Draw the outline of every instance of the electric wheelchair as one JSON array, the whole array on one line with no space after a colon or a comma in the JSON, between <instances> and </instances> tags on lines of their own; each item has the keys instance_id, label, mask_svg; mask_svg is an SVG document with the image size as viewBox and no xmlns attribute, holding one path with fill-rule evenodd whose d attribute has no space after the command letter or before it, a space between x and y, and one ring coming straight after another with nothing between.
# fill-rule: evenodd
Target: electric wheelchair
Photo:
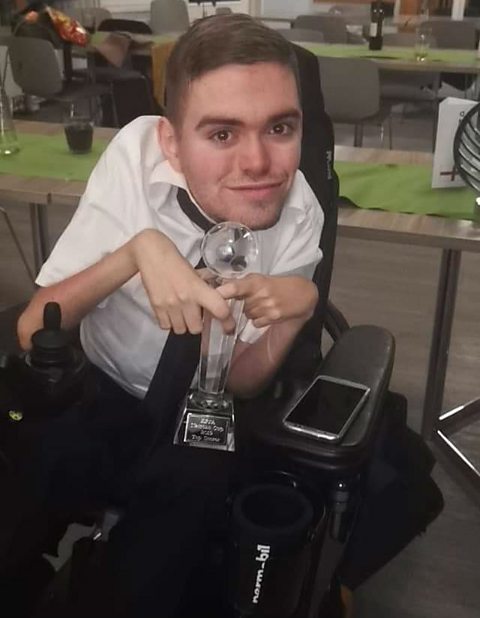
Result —
<instances>
[{"instance_id":1,"label":"electric wheelchair","mask_svg":"<svg viewBox=\"0 0 480 618\"><path fill-rule=\"evenodd\" d=\"M328 299L336 236L338 184L333 167L333 129L324 111L316 56L294 45L299 67L304 122L301 169L324 209L325 220L320 245L324 256L313 278L319 289L319 300L314 316L301 332L286 361L268 391L252 401L239 403L237 409L238 444L251 465L249 480L233 493L229 507L232 523L228 533L228 549L219 564L231 564L230 580L225 582L228 606L236 616L256 616L260 618L332 618L325 602L355 523L358 510L363 498L366 477L385 410L385 404L394 356L393 336L383 329L372 326L350 327ZM369 398L340 444L331 445L287 431L282 422L286 402L305 389L316 374L343 378L370 387ZM69 595L78 595L82 588L70 563L54 580L34 618L70 617L64 610ZM109 531L121 515L115 505L95 514L98 524L89 545L77 545L77 554L87 553L83 566L95 572L95 560L101 553L102 540L107 540ZM278 554L275 545L278 535L270 536L271 544L262 543L262 538L255 536L259 528L273 527L278 531L284 523L292 534L280 540ZM186 374L173 388L178 391L172 396L177 405L191 379L195 367L184 368L181 362L177 370ZM70 386L80 384L84 368L78 357L71 358ZM323 331L329 332L334 344L323 359L321 348ZM286 522L274 515L276 503L281 511L286 503L293 519ZM256 567L265 563L268 557L278 568L264 573ZM73 387L71 398L59 399L58 405L70 405L80 393ZM247 522L251 503L258 507L253 521ZM146 403L155 415L156 399L154 393ZM168 435L169 426L161 426L158 433ZM8 404L1 412L12 412ZM192 615L190 607L184 615Z\"/></svg>"}]
</instances>

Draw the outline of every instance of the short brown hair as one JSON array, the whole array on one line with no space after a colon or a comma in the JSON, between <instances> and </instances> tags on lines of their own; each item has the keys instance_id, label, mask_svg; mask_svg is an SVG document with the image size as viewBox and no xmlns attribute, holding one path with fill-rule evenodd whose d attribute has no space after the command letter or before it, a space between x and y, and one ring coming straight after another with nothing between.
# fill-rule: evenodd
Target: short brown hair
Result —
<instances>
[{"instance_id":1,"label":"short brown hair","mask_svg":"<svg viewBox=\"0 0 480 618\"><path fill-rule=\"evenodd\" d=\"M298 90L299 84L297 62L293 47L281 34L257 21L248 15L235 13L234 14L216 15L197 20L178 40L173 49L168 60L166 72L166 115L172 123L178 121L185 90L189 84L206 73L229 64L249 65L261 62L274 62L289 68L294 74Z\"/></svg>"}]
</instances>

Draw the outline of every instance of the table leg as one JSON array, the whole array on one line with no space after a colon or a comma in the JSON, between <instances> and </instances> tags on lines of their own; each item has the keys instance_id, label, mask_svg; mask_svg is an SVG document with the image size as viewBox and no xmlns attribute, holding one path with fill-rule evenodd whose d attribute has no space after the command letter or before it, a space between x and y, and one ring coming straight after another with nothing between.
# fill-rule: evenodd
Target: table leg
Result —
<instances>
[{"instance_id":1,"label":"table leg","mask_svg":"<svg viewBox=\"0 0 480 618\"><path fill-rule=\"evenodd\" d=\"M431 439L437 426L442 407L450 341L455 308L458 279L461 261L461 250L444 249L442 253L438 285L434 323L432 333L429 362L422 423L422 435L427 439Z\"/></svg>"},{"instance_id":2,"label":"table leg","mask_svg":"<svg viewBox=\"0 0 480 618\"><path fill-rule=\"evenodd\" d=\"M480 75L478 72L475 76L473 94L473 100L477 101L479 100L480 92Z\"/></svg>"},{"instance_id":3,"label":"table leg","mask_svg":"<svg viewBox=\"0 0 480 618\"><path fill-rule=\"evenodd\" d=\"M48 227L47 210L47 205L31 203L30 205L30 214L33 248L35 270L36 274L40 271L41 267L47 258L50 252L50 247Z\"/></svg>"}]
</instances>

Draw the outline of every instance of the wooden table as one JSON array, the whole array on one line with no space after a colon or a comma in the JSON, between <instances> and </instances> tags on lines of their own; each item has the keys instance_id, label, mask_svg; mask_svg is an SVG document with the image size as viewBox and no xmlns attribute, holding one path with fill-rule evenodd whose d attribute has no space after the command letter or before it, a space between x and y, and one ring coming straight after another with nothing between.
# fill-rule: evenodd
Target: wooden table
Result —
<instances>
[{"instance_id":1,"label":"wooden table","mask_svg":"<svg viewBox=\"0 0 480 618\"><path fill-rule=\"evenodd\" d=\"M476 222L435 217L342 207L339 211L339 234L348 237L417 245L441 249L441 255L435 312L432 332L422 420L422 433L425 438L432 440L444 456L445 463L453 466L463 483L477 491L480 486L480 471L452 441L450 436L480 415L480 400L474 400L442 414L443 399L448 358L455 307L462 251L480 252L480 225ZM424 165L432 165L432 155L428 153L390 151L339 146L335 150L336 160L343 161L371 162ZM475 198L472 192L472 205ZM348 195L355 200L355 195Z\"/></svg>"},{"instance_id":2,"label":"wooden table","mask_svg":"<svg viewBox=\"0 0 480 618\"><path fill-rule=\"evenodd\" d=\"M34 178L0 173L0 201L11 201L29 205L35 269L37 273L50 253L50 243L49 239L47 209L51 201L51 196L59 187L63 187L68 182L52 178ZM54 135L63 134L63 128L62 124L24 121L20 121L15 124L18 133L34 133L42 135ZM112 138L116 131L112 129L95 129L95 135L107 139ZM81 195L84 189L85 183L70 182L71 187L77 191L77 195Z\"/></svg>"}]
</instances>

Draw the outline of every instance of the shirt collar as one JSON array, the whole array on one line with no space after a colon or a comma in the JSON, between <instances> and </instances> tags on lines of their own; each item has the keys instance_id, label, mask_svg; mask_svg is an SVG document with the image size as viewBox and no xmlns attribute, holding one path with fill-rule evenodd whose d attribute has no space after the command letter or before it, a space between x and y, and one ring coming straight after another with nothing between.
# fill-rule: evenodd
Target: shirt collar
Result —
<instances>
[{"instance_id":1,"label":"shirt collar","mask_svg":"<svg viewBox=\"0 0 480 618\"><path fill-rule=\"evenodd\" d=\"M191 200L206 219L214 224L216 223L213 219L206 214L196 201L188 186L184 175L173 169L168 159L165 159L157 164L152 171L151 176L151 182L156 183L165 183L186 190Z\"/></svg>"}]
</instances>

